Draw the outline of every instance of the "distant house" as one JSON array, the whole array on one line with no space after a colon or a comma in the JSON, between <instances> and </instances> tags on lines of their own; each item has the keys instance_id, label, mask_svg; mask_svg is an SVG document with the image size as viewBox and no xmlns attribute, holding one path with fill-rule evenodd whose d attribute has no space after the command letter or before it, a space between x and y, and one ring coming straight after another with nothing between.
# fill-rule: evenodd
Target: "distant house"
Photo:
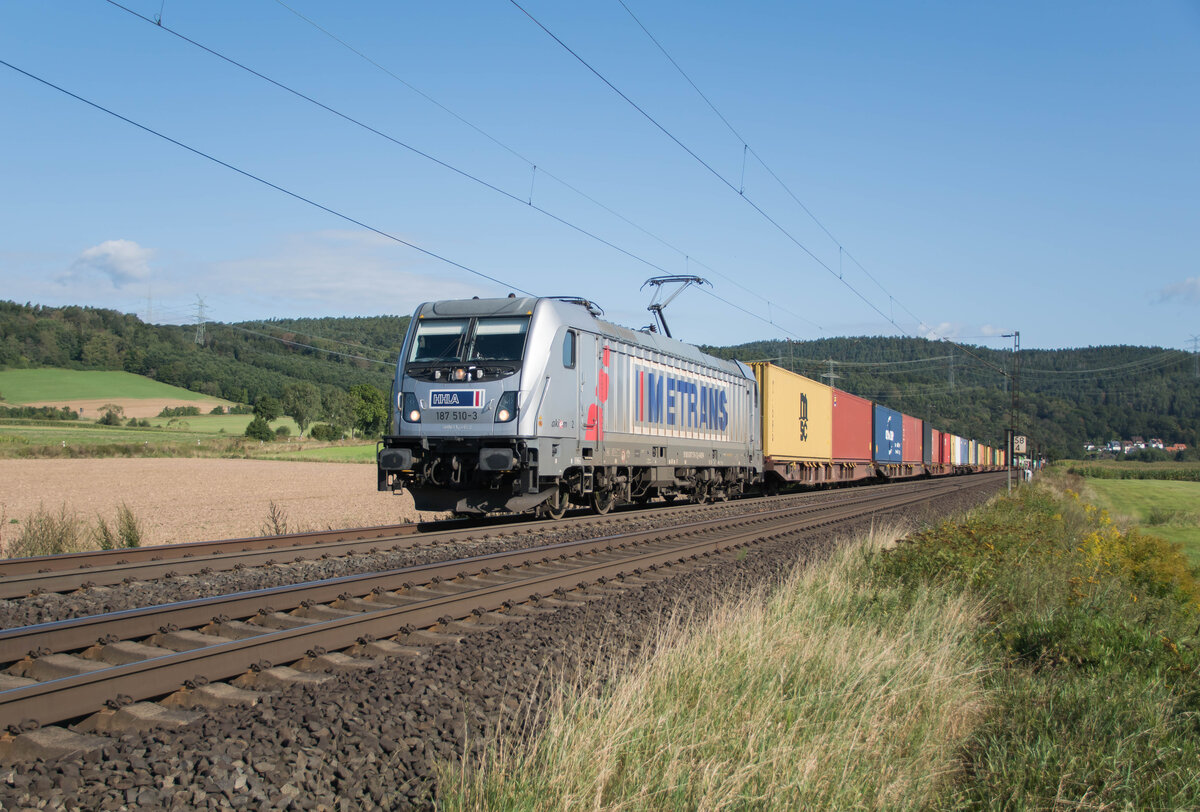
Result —
<instances>
[{"instance_id":1,"label":"distant house","mask_svg":"<svg viewBox=\"0 0 1200 812\"><path fill-rule=\"evenodd\" d=\"M1162 450L1164 448L1164 444L1162 440L1158 438L1153 438L1149 440L1149 447Z\"/></svg>"},{"instance_id":2,"label":"distant house","mask_svg":"<svg viewBox=\"0 0 1200 812\"><path fill-rule=\"evenodd\" d=\"M1186 445L1181 443L1177 443L1170 446L1165 447L1165 451L1169 453L1176 453L1181 452L1187 449Z\"/></svg>"}]
</instances>

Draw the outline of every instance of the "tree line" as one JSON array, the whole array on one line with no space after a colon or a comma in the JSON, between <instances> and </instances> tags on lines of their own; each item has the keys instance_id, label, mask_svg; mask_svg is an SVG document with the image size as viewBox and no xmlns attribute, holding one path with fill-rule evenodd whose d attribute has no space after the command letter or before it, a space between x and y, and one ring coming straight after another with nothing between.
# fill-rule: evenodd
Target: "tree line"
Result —
<instances>
[{"instance_id":1,"label":"tree line","mask_svg":"<svg viewBox=\"0 0 1200 812\"><path fill-rule=\"evenodd\" d=\"M58 308L0 300L0 368L53 367L86 370L122 370L250 407L264 401L276 403L304 429L321 420L325 433L341 435L353 429L370 437L383 431L395 362L408 325L408 317L381 316L375 317L271 320L229 324L207 323L199 344L195 326L147 324L136 316L107 309L72 306Z\"/></svg>"},{"instance_id":2,"label":"tree line","mask_svg":"<svg viewBox=\"0 0 1200 812\"><path fill-rule=\"evenodd\" d=\"M317 425L377 435L387 421L387 397L409 318L396 316L284 319L205 325L201 344L194 326L148 324L133 315L105 309L72 306L57 308L0 301L0 367L54 367L127 371L251 407L270 397L305 430ZM1142 437L1200 446L1200 381L1190 354L1156 347L1106 346L1058 350L1021 350L1020 358L1018 430L1028 435L1035 447L1053 457L1078 456L1083 443ZM802 341L757 341L730 347L701 347L714 355L746 361L765 360L931 422L942 429L1001 447L1010 421L1012 352L982 347L959 347L918 338L858 337Z\"/></svg>"}]
</instances>

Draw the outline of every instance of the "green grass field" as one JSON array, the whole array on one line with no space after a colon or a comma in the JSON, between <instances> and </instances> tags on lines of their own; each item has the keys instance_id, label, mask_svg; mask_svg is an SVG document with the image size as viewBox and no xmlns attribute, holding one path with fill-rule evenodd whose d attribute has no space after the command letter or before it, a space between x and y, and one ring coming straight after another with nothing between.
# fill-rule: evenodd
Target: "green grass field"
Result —
<instances>
[{"instance_id":1,"label":"green grass field","mask_svg":"<svg viewBox=\"0 0 1200 812\"><path fill-rule=\"evenodd\" d=\"M89 371L45 368L41 369L14 369L0 370L0 394L5 402L14 405L61 400L69 400L166 398L191 401L202 400L220 400L185 389L161 383L145 377L121 371Z\"/></svg>"},{"instance_id":2,"label":"green grass field","mask_svg":"<svg viewBox=\"0 0 1200 812\"><path fill-rule=\"evenodd\" d=\"M1154 480L1117 480L1088 478L1087 485L1095 494L1095 502L1109 511L1111 515L1128 517L1137 523L1144 532L1159 536L1182 546L1192 565L1200 567L1200 482L1189 482Z\"/></svg>"},{"instance_id":3,"label":"green grass field","mask_svg":"<svg viewBox=\"0 0 1200 812\"><path fill-rule=\"evenodd\" d=\"M264 457L272 459L304 461L371 463L376 462L376 444L371 444L332 446L309 448L299 447L289 448L284 444L278 444Z\"/></svg>"}]
</instances>

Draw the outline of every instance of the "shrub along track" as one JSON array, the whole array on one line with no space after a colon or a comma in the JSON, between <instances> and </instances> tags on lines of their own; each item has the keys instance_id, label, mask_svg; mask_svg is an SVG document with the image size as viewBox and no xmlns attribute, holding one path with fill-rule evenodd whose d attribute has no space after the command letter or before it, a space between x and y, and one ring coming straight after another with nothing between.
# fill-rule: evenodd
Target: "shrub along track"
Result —
<instances>
[{"instance_id":1,"label":"shrub along track","mask_svg":"<svg viewBox=\"0 0 1200 812\"><path fill-rule=\"evenodd\" d=\"M687 538L693 550L665 549L666 541L645 541L635 549L646 566L742 542L745 537L784 534L736 554L722 552L673 569L660 569L596 586L595 578L638 566L634 560L615 560L616 550L588 559L593 584L546 599L516 605L517 594L579 582L584 575L560 560L530 566L521 582L513 570L406 589L370 593L374 601L344 593L349 581L381 587L378 576L322 584L313 589L342 590L341 607L323 608L300 588L261 597L278 610L281 600L307 603L287 615L268 610L255 615L255 635L215 646L247 652L253 642L291 640L274 661L300 656L300 675L264 667L239 679L250 695L193 682L171 704L185 704L204 695L223 707L218 713L176 718L162 712L106 711L90 718L83 728L124 730L120 737L68 745L97 747L88 754L10 771L0 785L0 801L21 804L47 791L69 805L85 787L97 809L124 806L170 807L334 808L339 795L353 807L400 807L425 796L432 759L461 752L468 727L474 740L486 726L512 727L522 702L536 703L546 687L536 679L564 668L587 670L624 651L636 651L665 611L702 609L715 596L776 579L797 562L827 550L833 535L825 514L826 529L798 539L765 524L737 539ZM418 631L387 641L371 640L372 632L349 635L350 656L324 655L325 644L299 641L315 626L326 641L332 629L349 628L369 614L398 626L434 625L433 633ZM981 476L927 484L942 494L926 504L935 514L977 502L1001 485L1003 477ZM63 652L104 632L106 620L87 619L62 625L75 638L36 638L37 632L5 633L11 648L29 645ZM853 522L843 504L840 533L890 512L919 513L913 493L862 495L871 505ZM103 649L132 659L138 653L129 643L92 646L91 656L104 657ZM206 631L247 632L242 621L218 619ZM156 642L190 637L169 625ZM146 671L146 660L136 659L129 665L105 671ZM556 545L555 554L585 549L583 542ZM467 562L423 569L430 578ZM154 723L183 725L179 731L140 728ZM2 692L9 695L46 690L38 685ZM455 621L474 607L482 609L471 621ZM492 597L466 591L472 580ZM26 734L13 741L29 746L38 734ZM211 613L219 602L205 601L198 611ZM162 623L167 608L142 624ZM149 685L140 689L146 696L165 692ZM509 610L496 614L497 602L510 601ZM57 682L89 682L89 674ZM14 670L32 669L30 658Z\"/></svg>"}]
</instances>

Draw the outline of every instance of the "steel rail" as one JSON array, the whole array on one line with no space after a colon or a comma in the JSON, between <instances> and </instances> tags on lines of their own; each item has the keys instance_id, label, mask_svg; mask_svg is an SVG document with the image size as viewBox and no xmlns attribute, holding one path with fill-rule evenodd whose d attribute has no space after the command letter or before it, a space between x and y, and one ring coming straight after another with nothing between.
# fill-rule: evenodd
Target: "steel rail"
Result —
<instances>
[{"instance_id":1,"label":"steel rail","mask_svg":"<svg viewBox=\"0 0 1200 812\"><path fill-rule=\"evenodd\" d=\"M676 535L689 540L679 545L647 550L645 544L629 557L591 561L570 569L546 572L539 563L531 567L527 578L502 583L486 582L479 588L423 598L398 606L381 601L380 609L285 630L264 629L261 634L201 648L109 667L102 670L0 691L0 727L15 727L31 717L41 724L82 716L117 698L130 701L165 695L188 681L212 681L230 678L263 661L290 662L327 648L341 648L360 641L398 634L406 627L434 625L447 616L460 616L497 609L512 600L528 599L540 590L555 590L659 566L743 546L749 543L794 535L821 526L882 511L892 511L942 495L985 483L942 483L924 493L892 493L853 504L841 503L816 511L805 509L786 511L791 517L776 516L768 535L762 531L763 518L741 523L732 531L727 522L709 522L708 532L693 526L678 528ZM558 549L573 546L575 542L542 549ZM598 552L614 552L610 544ZM470 561L479 562L494 556L484 556Z\"/></svg>"},{"instance_id":2,"label":"steel rail","mask_svg":"<svg viewBox=\"0 0 1200 812\"><path fill-rule=\"evenodd\" d=\"M559 524L545 520L517 521L508 518L462 527L458 521L369 527L246 538L191 542L180 544L0 560L0 599L16 599L47 592L67 592L90 586L115 586L127 583L285 563L312 561L324 557L395 551L426 545L474 540L478 533L492 531L517 533ZM575 524L607 524L628 514L624 511L603 516L579 516L574 519ZM663 518L705 508L699 505L681 505L670 508L656 507ZM817 501L839 491L821 491L783 496L776 499L812 498ZM915 487L917 481L876 486L882 488Z\"/></svg>"}]
</instances>

